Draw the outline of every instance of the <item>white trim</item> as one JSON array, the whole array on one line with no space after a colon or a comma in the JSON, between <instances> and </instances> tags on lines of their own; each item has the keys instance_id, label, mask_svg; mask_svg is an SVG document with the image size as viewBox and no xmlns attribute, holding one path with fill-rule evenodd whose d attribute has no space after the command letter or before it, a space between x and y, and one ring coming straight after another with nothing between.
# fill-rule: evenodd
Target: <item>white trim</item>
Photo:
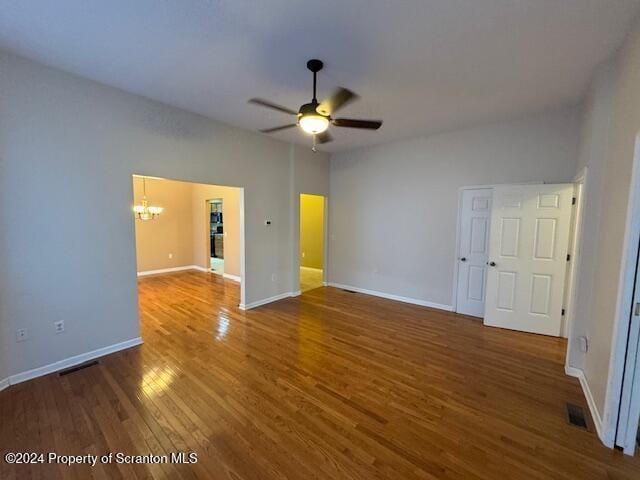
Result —
<instances>
[{"instance_id":1,"label":"white trim","mask_svg":"<svg viewBox=\"0 0 640 480\"><path fill-rule=\"evenodd\" d=\"M302 292L301 290L297 290L291 293L292 298L293 297L301 296Z\"/></svg>"},{"instance_id":2,"label":"white trim","mask_svg":"<svg viewBox=\"0 0 640 480\"><path fill-rule=\"evenodd\" d=\"M604 427L602 419L600 415L594 398L583 370L569 366L565 366L565 373L569 376L574 377L578 379L582 388L584 394L599 438L607 447L612 448L613 444L612 440L608 441L604 434Z\"/></svg>"},{"instance_id":3,"label":"white trim","mask_svg":"<svg viewBox=\"0 0 640 480\"><path fill-rule=\"evenodd\" d=\"M240 284L240 298L241 304L244 304L246 300L246 264L245 266L246 258L246 242L245 237L246 233L245 228L245 191L244 187L239 187L240 189L239 201L240 223L240 276L241 279Z\"/></svg>"},{"instance_id":4,"label":"white trim","mask_svg":"<svg viewBox=\"0 0 640 480\"><path fill-rule=\"evenodd\" d=\"M284 293L246 304L247 305L240 303L239 307L240 310L249 310L270 303L278 301L284 299L296 296L296 292L288 292Z\"/></svg>"},{"instance_id":5,"label":"white trim","mask_svg":"<svg viewBox=\"0 0 640 480\"><path fill-rule=\"evenodd\" d=\"M7 388L10 384L10 380L9 378L5 378L5 379L0 380L0 391L1 391Z\"/></svg>"},{"instance_id":6,"label":"white trim","mask_svg":"<svg viewBox=\"0 0 640 480\"><path fill-rule=\"evenodd\" d=\"M202 272L209 273L210 273L210 270L206 268L199 265L192 265L191 268Z\"/></svg>"},{"instance_id":7,"label":"white trim","mask_svg":"<svg viewBox=\"0 0 640 480\"><path fill-rule=\"evenodd\" d=\"M241 277L236 275L234 275L227 273L223 273L222 276L226 279L237 282L237 283L241 283Z\"/></svg>"},{"instance_id":8,"label":"white trim","mask_svg":"<svg viewBox=\"0 0 640 480\"><path fill-rule=\"evenodd\" d=\"M565 304L566 313L562 327L562 336L568 340L567 353L565 356L566 365L569 366L569 356L573 343L573 326L575 322L575 313L577 298L577 287L580 277L580 269L582 245L583 228L586 211L585 208L585 194L587 187L587 181L588 167L585 166L574 178L574 197L576 201L572 215L573 236L570 240L572 249L569 253L571 257L568 274L565 283L565 289L568 282L569 288L565 293Z\"/></svg>"},{"instance_id":9,"label":"white trim","mask_svg":"<svg viewBox=\"0 0 640 480\"><path fill-rule=\"evenodd\" d=\"M184 266L174 267L162 269L152 270L137 272L137 276L140 277L151 275L161 274L168 273L183 271L188 270L194 270L206 271L206 269L196 265L188 265Z\"/></svg>"},{"instance_id":10,"label":"white trim","mask_svg":"<svg viewBox=\"0 0 640 480\"><path fill-rule=\"evenodd\" d=\"M10 376L8 380L10 385L16 384L58 371L113 353L136 346L140 345L144 342L140 336L132 339L112 345L74 356L40 367Z\"/></svg>"},{"instance_id":11,"label":"white trim","mask_svg":"<svg viewBox=\"0 0 640 480\"><path fill-rule=\"evenodd\" d=\"M402 302L447 311L453 311L453 306L436 303L387 293L378 291L371 290L353 286L336 283L332 282L328 282L328 286L356 292Z\"/></svg>"}]
</instances>

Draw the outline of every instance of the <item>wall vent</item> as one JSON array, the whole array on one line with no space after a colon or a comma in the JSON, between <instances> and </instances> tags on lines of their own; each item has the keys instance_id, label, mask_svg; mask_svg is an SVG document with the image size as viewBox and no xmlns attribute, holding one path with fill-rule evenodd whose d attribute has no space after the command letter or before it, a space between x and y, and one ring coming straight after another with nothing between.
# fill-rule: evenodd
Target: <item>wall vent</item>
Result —
<instances>
[{"instance_id":1,"label":"wall vent","mask_svg":"<svg viewBox=\"0 0 640 480\"><path fill-rule=\"evenodd\" d=\"M586 430L587 428L585 413L583 408L575 404L567 403L566 406L567 416L569 424L576 427L581 428Z\"/></svg>"}]
</instances>

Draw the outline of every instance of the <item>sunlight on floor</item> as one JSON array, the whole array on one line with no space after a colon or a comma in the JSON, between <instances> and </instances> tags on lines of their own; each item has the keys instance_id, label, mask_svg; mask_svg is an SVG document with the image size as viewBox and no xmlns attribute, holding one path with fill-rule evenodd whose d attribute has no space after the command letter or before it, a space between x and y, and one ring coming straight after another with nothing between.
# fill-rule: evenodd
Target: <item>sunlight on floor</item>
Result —
<instances>
[{"instance_id":1,"label":"sunlight on floor","mask_svg":"<svg viewBox=\"0 0 640 480\"><path fill-rule=\"evenodd\" d=\"M317 288L322 287L323 285L323 269L318 269L306 267L300 267L300 290L303 292Z\"/></svg>"}]
</instances>

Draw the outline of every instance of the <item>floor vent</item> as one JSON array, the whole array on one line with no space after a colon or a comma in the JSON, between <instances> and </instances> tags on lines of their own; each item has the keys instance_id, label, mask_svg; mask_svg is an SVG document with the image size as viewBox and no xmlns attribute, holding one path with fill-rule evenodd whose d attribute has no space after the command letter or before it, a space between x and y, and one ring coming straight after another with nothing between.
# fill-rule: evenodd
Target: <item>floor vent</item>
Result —
<instances>
[{"instance_id":1,"label":"floor vent","mask_svg":"<svg viewBox=\"0 0 640 480\"><path fill-rule=\"evenodd\" d=\"M567 413L569 424L586 430L587 428L585 413L583 408L575 404L567 403L566 406Z\"/></svg>"},{"instance_id":2,"label":"floor vent","mask_svg":"<svg viewBox=\"0 0 640 480\"><path fill-rule=\"evenodd\" d=\"M69 374L98 364L99 362L96 360L83 364L64 370L59 373L60 376L64 376Z\"/></svg>"}]
</instances>

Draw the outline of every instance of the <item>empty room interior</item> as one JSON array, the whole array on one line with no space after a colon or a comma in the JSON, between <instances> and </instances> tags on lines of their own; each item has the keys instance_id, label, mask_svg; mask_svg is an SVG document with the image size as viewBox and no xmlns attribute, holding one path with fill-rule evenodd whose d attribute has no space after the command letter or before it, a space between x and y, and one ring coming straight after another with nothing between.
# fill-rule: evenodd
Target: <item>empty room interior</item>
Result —
<instances>
[{"instance_id":1,"label":"empty room interior","mask_svg":"<svg viewBox=\"0 0 640 480\"><path fill-rule=\"evenodd\" d=\"M640 0L455 0L270 2L32 0L5 3L0 14L0 479L106 479L587 479L640 479Z\"/></svg>"}]
</instances>

